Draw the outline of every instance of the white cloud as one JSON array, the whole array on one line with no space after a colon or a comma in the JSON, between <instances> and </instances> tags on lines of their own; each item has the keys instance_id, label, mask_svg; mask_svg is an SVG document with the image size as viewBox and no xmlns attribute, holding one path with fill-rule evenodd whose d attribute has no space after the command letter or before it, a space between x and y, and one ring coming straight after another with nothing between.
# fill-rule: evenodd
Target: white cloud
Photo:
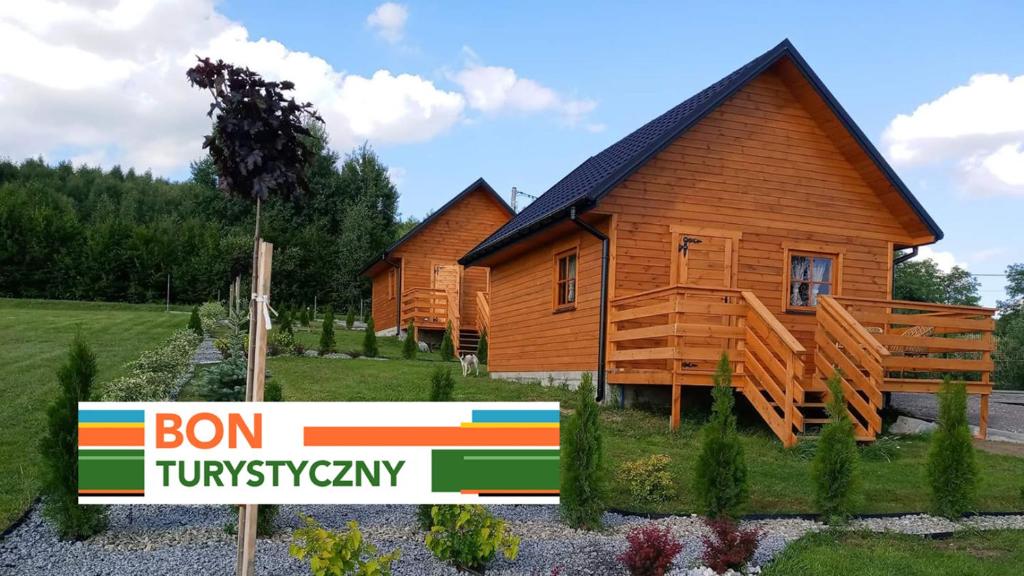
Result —
<instances>
[{"instance_id":1,"label":"white cloud","mask_svg":"<svg viewBox=\"0 0 1024 576\"><path fill-rule=\"evenodd\" d=\"M368 26L376 31L383 39L392 44L398 44L403 39L405 25L408 19L408 11L405 6L391 2L387 2L378 6L367 18L366 22Z\"/></svg>"},{"instance_id":2,"label":"white cloud","mask_svg":"<svg viewBox=\"0 0 1024 576\"><path fill-rule=\"evenodd\" d=\"M380 70L368 77L343 73L315 55L291 50L279 42L267 39L251 40L245 27L217 13L212 0L93 0L67 4L41 0L0 5L0 61L0 155L16 159L32 156L73 159L91 164L119 164L171 175L202 155L201 138L209 130L208 95L188 85L184 73L198 54L245 65L272 79L288 78L296 83L296 99L311 101L325 118L333 146L342 150L366 140L376 143L401 143L427 140L453 127L461 119L466 103L460 92L443 90L419 76Z\"/></svg>"},{"instance_id":3,"label":"white cloud","mask_svg":"<svg viewBox=\"0 0 1024 576\"><path fill-rule=\"evenodd\" d=\"M930 259L934 261L940 270L948 273L954 266L958 266L966 270L968 266L966 262L958 260L952 252L948 251L942 251L936 250L930 246L924 246L919 249L918 256L914 257L921 260Z\"/></svg>"},{"instance_id":4,"label":"white cloud","mask_svg":"<svg viewBox=\"0 0 1024 576\"><path fill-rule=\"evenodd\" d=\"M569 99L534 80L519 76L513 68L483 65L478 55L469 47L463 47L466 62L463 68L449 75L451 79L462 88L470 107L485 113L495 113L506 111L529 113L548 111L556 111L568 126L581 125L598 104L592 100ZM584 126L591 131L600 131L604 128L602 124L589 123Z\"/></svg>"},{"instance_id":5,"label":"white cloud","mask_svg":"<svg viewBox=\"0 0 1024 576\"><path fill-rule=\"evenodd\" d=\"M921 105L911 114L901 114L892 120L883 135L891 160L905 165L941 163L950 163L969 192L980 194L1024 194L1024 75L1011 78L1005 74L979 74L971 77L967 84L958 86L936 99Z\"/></svg>"}]
</instances>

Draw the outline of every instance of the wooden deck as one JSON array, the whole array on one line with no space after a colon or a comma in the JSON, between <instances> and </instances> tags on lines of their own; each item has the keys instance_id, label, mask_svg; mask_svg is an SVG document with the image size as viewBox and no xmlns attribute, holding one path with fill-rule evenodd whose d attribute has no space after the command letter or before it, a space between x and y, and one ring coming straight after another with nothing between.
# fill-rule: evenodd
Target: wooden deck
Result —
<instances>
[{"instance_id":1,"label":"wooden deck","mask_svg":"<svg viewBox=\"0 0 1024 576\"><path fill-rule=\"evenodd\" d=\"M474 292L475 314L475 321L463 326L461 310L460 292L446 290L439 288L413 288L404 291L402 297L402 313L401 320L403 329L412 321L415 332L414 337L419 339L418 331L422 329L443 331L451 322L453 335L452 342L458 356L464 330L481 334L488 329L490 319L489 298L487 292L481 291Z\"/></svg>"},{"instance_id":2,"label":"wooden deck","mask_svg":"<svg viewBox=\"0 0 1024 576\"><path fill-rule=\"evenodd\" d=\"M806 412L819 412L827 399L825 380L839 368L849 410L860 440L873 440L881 430L882 392L935 392L946 374L967 382L969 393L982 395L981 435L986 431L988 396L991 392L993 309L871 299L820 297L816 314L815 350L809 353L752 291L677 285L614 299L610 302L609 327L608 383L620 385L672 385L672 427L679 426L682 386L711 386L716 362L725 350L733 363L733 387L741 391L786 446L794 445L807 424L823 422L821 418L809 418Z\"/></svg>"}]
</instances>

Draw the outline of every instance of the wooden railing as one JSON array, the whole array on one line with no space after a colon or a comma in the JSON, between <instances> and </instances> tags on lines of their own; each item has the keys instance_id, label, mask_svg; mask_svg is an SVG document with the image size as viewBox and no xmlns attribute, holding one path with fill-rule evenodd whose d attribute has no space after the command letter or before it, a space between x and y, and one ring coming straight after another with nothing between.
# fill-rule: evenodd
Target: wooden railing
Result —
<instances>
[{"instance_id":1,"label":"wooden railing","mask_svg":"<svg viewBox=\"0 0 1024 576\"><path fill-rule=\"evenodd\" d=\"M875 339L859 321L831 297L819 296L817 300L817 323L816 334L815 373L821 386L838 371L843 392L858 438L865 440L873 439L881 430L882 425L879 410L883 404L882 392L885 364L891 353Z\"/></svg>"},{"instance_id":2,"label":"wooden railing","mask_svg":"<svg viewBox=\"0 0 1024 576\"><path fill-rule=\"evenodd\" d=\"M481 291L476 292L476 311L477 329L482 338L483 333L489 333L490 319L490 315L489 296L487 292Z\"/></svg>"},{"instance_id":3,"label":"wooden railing","mask_svg":"<svg viewBox=\"0 0 1024 576\"><path fill-rule=\"evenodd\" d=\"M461 317L458 292L450 291L446 293L448 316L446 326L450 324L451 328L451 338L454 352L457 358L459 353L461 322Z\"/></svg>"},{"instance_id":4,"label":"wooden railing","mask_svg":"<svg viewBox=\"0 0 1024 576\"><path fill-rule=\"evenodd\" d=\"M681 385L712 386L715 366L724 351L728 353L734 372L732 385L742 391L786 445L796 443L795 430L802 429L803 421L795 404L803 401L803 390L800 385L805 350L787 330L775 319L752 293L733 289L677 285L610 300L608 378L612 384L660 384L673 386L671 426L679 426Z\"/></svg>"},{"instance_id":5,"label":"wooden railing","mask_svg":"<svg viewBox=\"0 0 1024 576\"><path fill-rule=\"evenodd\" d=\"M422 288L413 288L403 292L402 299L402 313L401 317L403 328L412 320L416 328L444 329L448 320L450 307L448 295L444 289Z\"/></svg>"},{"instance_id":6,"label":"wooden railing","mask_svg":"<svg viewBox=\"0 0 1024 576\"><path fill-rule=\"evenodd\" d=\"M804 402L805 393L801 383L804 371L804 357L806 350L752 292L744 291L742 295L747 307L745 322L744 357L743 368L747 382L743 392L787 448L797 443L796 431L804 431L804 420L798 406Z\"/></svg>"}]
</instances>

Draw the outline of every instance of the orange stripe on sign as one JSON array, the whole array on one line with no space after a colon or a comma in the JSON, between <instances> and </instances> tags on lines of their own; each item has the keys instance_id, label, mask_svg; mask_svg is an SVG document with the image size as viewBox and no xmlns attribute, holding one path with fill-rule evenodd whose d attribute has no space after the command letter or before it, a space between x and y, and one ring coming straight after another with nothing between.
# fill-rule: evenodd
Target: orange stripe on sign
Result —
<instances>
[{"instance_id":1,"label":"orange stripe on sign","mask_svg":"<svg viewBox=\"0 0 1024 576\"><path fill-rule=\"evenodd\" d=\"M90 428L79 428L79 446L113 446L117 447L130 446L144 446L144 430L141 428Z\"/></svg>"},{"instance_id":2,"label":"orange stripe on sign","mask_svg":"<svg viewBox=\"0 0 1024 576\"><path fill-rule=\"evenodd\" d=\"M304 446L559 446L559 430L555 428L508 428L426 427L304 427Z\"/></svg>"}]
</instances>

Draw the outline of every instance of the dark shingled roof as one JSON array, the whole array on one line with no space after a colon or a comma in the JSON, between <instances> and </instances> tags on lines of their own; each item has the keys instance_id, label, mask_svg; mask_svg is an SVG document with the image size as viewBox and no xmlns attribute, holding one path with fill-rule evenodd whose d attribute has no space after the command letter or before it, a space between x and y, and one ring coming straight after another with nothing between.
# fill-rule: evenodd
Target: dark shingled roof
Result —
<instances>
[{"instance_id":1,"label":"dark shingled roof","mask_svg":"<svg viewBox=\"0 0 1024 576\"><path fill-rule=\"evenodd\" d=\"M788 39L644 125L581 164L462 258L459 263L468 265L569 215L569 208L574 206L583 211L591 207L619 183L747 83L783 57L789 57L797 67L828 103L854 137L882 170L939 240L943 233L810 68Z\"/></svg>"},{"instance_id":2,"label":"dark shingled roof","mask_svg":"<svg viewBox=\"0 0 1024 576\"><path fill-rule=\"evenodd\" d=\"M477 189L481 188L495 199L499 206L512 216L515 214L506 201L481 177L476 180L462 191L424 219L386 249L382 254L366 264L360 273L364 275L377 265L388 258L391 253L426 227L438 217L463 198Z\"/></svg>"}]
</instances>

